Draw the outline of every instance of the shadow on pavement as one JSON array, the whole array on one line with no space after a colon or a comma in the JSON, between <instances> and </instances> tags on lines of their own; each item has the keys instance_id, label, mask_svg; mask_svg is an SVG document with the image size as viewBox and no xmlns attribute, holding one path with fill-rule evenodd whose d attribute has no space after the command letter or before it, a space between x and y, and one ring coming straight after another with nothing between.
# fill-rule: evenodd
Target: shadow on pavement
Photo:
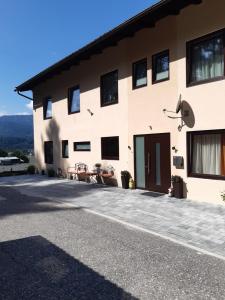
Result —
<instances>
[{"instance_id":1,"label":"shadow on pavement","mask_svg":"<svg viewBox=\"0 0 225 300\"><path fill-rule=\"evenodd\" d=\"M71 207L61 204L61 203L48 200L42 197L27 196L21 193L16 189L11 188L7 187L0 187L0 219L4 218L8 216L14 215L34 213L41 213L58 211L67 210L75 210L82 209L85 208L81 206L77 207Z\"/></svg>"},{"instance_id":2,"label":"shadow on pavement","mask_svg":"<svg viewBox=\"0 0 225 300\"><path fill-rule=\"evenodd\" d=\"M22 239L4 242L0 242L0 299L8 300L9 299L61 299L66 300L87 299L108 299L112 300L127 299L137 299L87 266L82 263L65 252L61 249L44 238L40 236L35 236Z\"/></svg>"}]
</instances>

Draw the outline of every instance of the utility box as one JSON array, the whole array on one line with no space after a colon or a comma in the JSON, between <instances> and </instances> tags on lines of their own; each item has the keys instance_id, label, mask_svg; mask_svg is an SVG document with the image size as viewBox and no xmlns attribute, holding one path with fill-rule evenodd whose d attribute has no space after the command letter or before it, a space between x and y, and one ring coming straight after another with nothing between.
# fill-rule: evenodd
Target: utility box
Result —
<instances>
[{"instance_id":1,"label":"utility box","mask_svg":"<svg viewBox=\"0 0 225 300\"><path fill-rule=\"evenodd\" d=\"M183 156L173 156L173 166L174 166L178 169L180 169L184 167L184 161Z\"/></svg>"}]
</instances>

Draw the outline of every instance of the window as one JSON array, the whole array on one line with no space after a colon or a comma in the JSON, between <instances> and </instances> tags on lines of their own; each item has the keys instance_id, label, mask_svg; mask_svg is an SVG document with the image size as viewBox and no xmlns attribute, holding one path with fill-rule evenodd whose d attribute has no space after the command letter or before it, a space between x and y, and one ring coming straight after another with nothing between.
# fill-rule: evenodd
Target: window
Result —
<instances>
[{"instance_id":1,"label":"window","mask_svg":"<svg viewBox=\"0 0 225 300\"><path fill-rule=\"evenodd\" d=\"M105 75L101 76L101 106L105 106L113 104L118 103L118 70L114 71Z\"/></svg>"},{"instance_id":2,"label":"window","mask_svg":"<svg viewBox=\"0 0 225 300\"><path fill-rule=\"evenodd\" d=\"M192 85L207 82L218 80L224 78L225 73L224 62L224 58L225 54L224 50L225 46L225 31L223 30L218 32L217 32L187 43L187 85Z\"/></svg>"},{"instance_id":3,"label":"window","mask_svg":"<svg viewBox=\"0 0 225 300\"><path fill-rule=\"evenodd\" d=\"M212 178L219 178L225 179L225 130L218 130L216 131L210 131L194 132L188 133L188 156L189 176L197 177Z\"/></svg>"},{"instance_id":4,"label":"window","mask_svg":"<svg viewBox=\"0 0 225 300\"><path fill-rule=\"evenodd\" d=\"M43 108L44 118L45 119L51 119L52 117L52 99L50 98L46 98L44 102Z\"/></svg>"},{"instance_id":5,"label":"window","mask_svg":"<svg viewBox=\"0 0 225 300\"><path fill-rule=\"evenodd\" d=\"M62 158L69 158L69 149L68 140L63 140L62 143Z\"/></svg>"},{"instance_id":6,"label":"window","mask_svg":"<svg viewBox=\"0 0 225 300\"><path fill-rule=\"evenodd\" d=\"M139 88L142 87L147 86L147 59L143 59L143 60L137 62L133 64L133 89Z\"/></svg>"},{"instance_id":7,"label":"window","mask_svg":"<svg viewBox=\"0 0 225 300\"><path fill-rule=\"evenodd\" d=\"M47 141L49 142L44 142L44 153L45 163L48 164L53 164L53 142L51 141Z\"/></svg>"},{"instance_id":8,"label":"window","mask_svg":"<svg viewBox=\"0 0 225 300\"><path fill-rule=\"evenodd\" d=\"M74 151L91 151L91 145L89 141L87 142L74 142Z\"/></svg>"},{"instance_id":9,"label":"window","mask_svg":"<svg viewBox=\"0 0 225 300\"><path fill-rule=\"evenodd\" d=\"M80 112L80 90L79 86L75 86L77 87L70 88L68 91L68 112L69 114L76 113Z\"/></svg>"},{"instance_id":10,"label":"window","mask_svg":"<svg viewBox=\"0 0 225 300\"><path fill-rule=\"evenodd\" d=\"M169 50L167 50L160 53L153 55L152 62L152 80L153 84L167 80L169 80Z\"/></svg>"},{"instance_id":11,"label":"window","mask_svg":"<svg viewBox=\"0 0 225 300\"><path fill-rule=\"evenodd\" d=\"M119 160L119 137L117 136L115 137L105 137L101 138L101 147L102 159L111 160Z\"/></svg>"}]
</instances>

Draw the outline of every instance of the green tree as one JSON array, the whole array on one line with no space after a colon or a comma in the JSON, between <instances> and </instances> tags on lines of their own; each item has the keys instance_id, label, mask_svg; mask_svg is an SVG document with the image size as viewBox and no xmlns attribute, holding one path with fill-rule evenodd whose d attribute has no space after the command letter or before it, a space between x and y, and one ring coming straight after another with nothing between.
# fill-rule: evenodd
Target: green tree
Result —
<instances>
[{"instance_id":1,"label":"green tree","mask_svg":"<svg viewBox=\"0 0 225 300\"><path fill-rule=\"evenodd\" d=\"M5 150L1 149L0 150L0 157L7 157L8 155L8 154Z\"/></svg>"}]
</instances>

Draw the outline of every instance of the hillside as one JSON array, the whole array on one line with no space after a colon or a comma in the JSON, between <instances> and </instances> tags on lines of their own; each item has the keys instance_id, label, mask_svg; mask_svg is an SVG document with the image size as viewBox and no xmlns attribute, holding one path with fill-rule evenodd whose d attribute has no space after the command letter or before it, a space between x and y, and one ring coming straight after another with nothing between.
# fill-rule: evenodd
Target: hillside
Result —
<instances>
[{"instance_id":1,"label":"hillside","mask_svg":"<svg viewBox=\"0 0 225 300\"><path fill-rule=\"evenodd\" d=\"M33 116L31 115L13 115L11 116L4 116L0 117L0 148L3 149L11 150L20 149L22 150L33 149Z\"/></svg>"}]
</instances>

